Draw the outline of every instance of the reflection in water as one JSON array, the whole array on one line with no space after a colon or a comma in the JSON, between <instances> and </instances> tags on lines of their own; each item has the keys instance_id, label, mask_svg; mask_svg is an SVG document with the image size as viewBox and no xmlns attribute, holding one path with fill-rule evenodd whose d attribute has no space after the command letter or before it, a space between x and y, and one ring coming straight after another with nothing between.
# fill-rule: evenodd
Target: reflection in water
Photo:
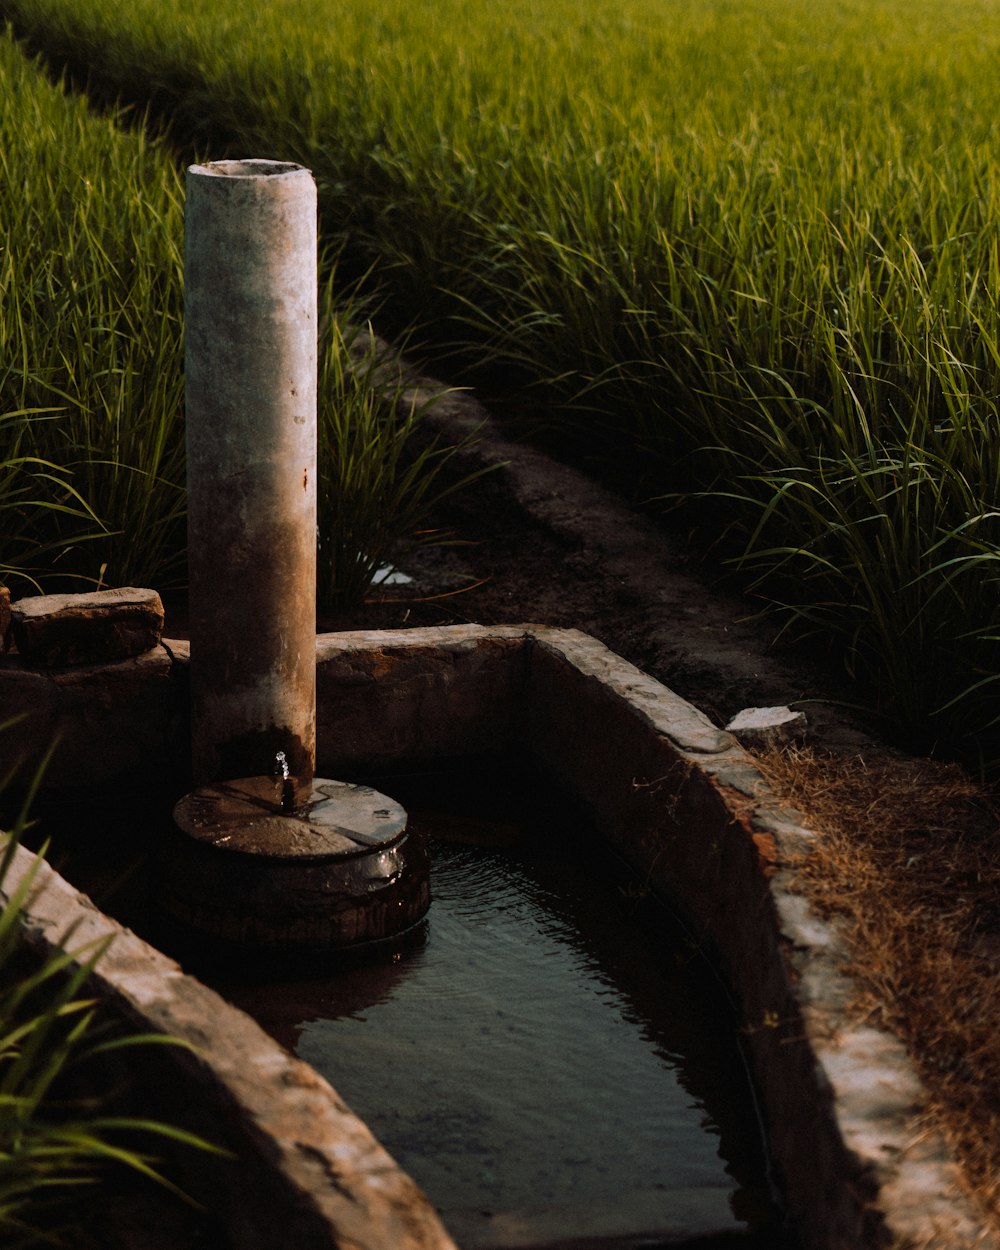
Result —
<instances>
[{"instance_id":1,"label":"reflection in water","mask_svg":"<svg viewBox=\"0 0 1000 1250\"><path fill-rule=\"evenodd\" d=\"M432 903L427 921L405 941L348 960L337 973L290 982L221 987L284 1043L322 1072L438 1205L447 1224L463 1247L532 1245L579 1235L635 1239L732 1233L771 1224L758 1131L730 1017L709 969L658 907L572 824L547 811L519 821L519 841L493 811L488 825L476 829L474 816L465 816L470 839L493 841L493 849L432 840ZM408 805L412 827L436 827L456 839L455 817L422 811L421 796L382 780L379 786Z\"/></svg>"},{"instance_id":2,"label":"reflection in water","mask_svg":"<svg viewBox=\"0 0 1000 1250\"><path fill-rule=\"evenodd\" d=\"M320 1069L433 1199L463 1250L553 1245L660 1246L686 1235L701 1250L735 1244L773 1250L787 1246L770 1205L757 1127L729 1013L711 972L653 899L551 798L502 770L491 780L470 771L376 782L409 809L411 829L429 835L433 851L431 911L421 926L389 944L273 967L206 967L206 950L175 950L196 972L252 1013L275 1037ZM159 932L147 900L156 857L151 821L136 836L135 803L116 798L87 812L51 810L52 860L111 913L166 949L170 935ZM151 805L168 822L171 801Z\"/></svg>"}]
</instances>

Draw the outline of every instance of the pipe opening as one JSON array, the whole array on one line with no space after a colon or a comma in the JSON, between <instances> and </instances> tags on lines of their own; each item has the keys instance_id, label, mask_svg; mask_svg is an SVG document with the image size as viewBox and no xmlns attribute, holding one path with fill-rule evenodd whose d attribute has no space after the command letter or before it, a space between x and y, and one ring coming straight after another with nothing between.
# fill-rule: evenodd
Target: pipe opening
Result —
<instances>
[{"instance_id":1,"label":"pipe opening","mask_svg":"<svg viewBox=\"0 0 1000 1250\"><path fill-rule=\"evenodd\" d=\"M310 172L304 167L295 163L263 159L233 159L216 161L201 165L193 165L189 168L194 172L204 175L237 178L271 177Z\"/></svg>"}]
</instances>

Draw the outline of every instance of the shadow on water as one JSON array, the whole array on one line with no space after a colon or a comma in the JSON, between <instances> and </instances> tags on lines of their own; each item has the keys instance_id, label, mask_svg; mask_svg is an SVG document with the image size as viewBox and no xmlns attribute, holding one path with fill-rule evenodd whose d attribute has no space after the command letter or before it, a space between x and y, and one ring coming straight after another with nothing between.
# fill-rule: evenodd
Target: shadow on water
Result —
<instances>
[{"instance_id":1,"label":"shadow on water","mask_svg":"<svg viewBox=\"0 0 1000 1250\"><path fill-rule=\"evenodd\" d=\"M467 767L360 779L405 804L412 830L427 837L432 856L432 905L426 920L399 939L356 951L273 963L206 961L180 949L173 952L283 1043L324 1074L432 1199L462 1250L527 1247L593 1250L665 1246L790 1250L769 1182L761 1134L731 1006L706 959L662 905L530 771L507 760ZM144 890L152 859L133 844L131 872L124 872L108 812L101 821L102 854L56 845L52 857L110 912L162 946L171 942L149 907Z\"/></svg>"}]
</instances>

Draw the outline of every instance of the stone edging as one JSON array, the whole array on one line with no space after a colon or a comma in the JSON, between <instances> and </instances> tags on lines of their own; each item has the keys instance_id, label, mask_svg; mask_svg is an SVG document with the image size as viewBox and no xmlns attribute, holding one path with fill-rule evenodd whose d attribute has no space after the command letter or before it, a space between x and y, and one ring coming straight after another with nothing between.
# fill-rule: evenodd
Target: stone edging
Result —
<instances>
[{"instance_id":1,"label":"stone edging","mask_svg":"<svg viewBox=\"0 0 1000 1250\"><path fill-rule=\"evenodd\" d=\"M807 1250L905 1246L920 1250L996 1250L999 1244L961 1192L959 1172L940 1137L921 1120L922 1089L899 1041L853 1017L842 941L794 889L795 864L821 837L780 807L743 748L691 705L584 634L538 626L466 627L321 636L317 641L321 766L326 774L415 758L439 758L518 743L583 807L617 850L685 915L694 930L716 950L739 990L747 1040L771 1141L797 1229ZM324 1082L166 959L126 932L100 966L101 990L130 1019L186 1036L198 1046L198 1056L175 1064L208 1116L216 1116L274 1210L265 1240L237 1220L240 1246L355 1246L383 1250L451 1245L420 1192L395 1167ZM62 724L84 739L98 734L105 755L127 765L140 720L147 740L182 735L187 644L170 642L143 661L86 670L82 703L80 674L62 690L74 711ZM43 946L79 915L93 931L116 927L48 870L45 890L33 904L32 941ZM9 667L0 668L0 719L31 684ZM158 702L123 696L123 669L139 675L161 695ZM59 682L50 676L49 722L59 722ZM72 778L72 741L64 737L61 766ZM294 1222L281 1201L302 1225L294 1242L283 1238Z\"/></svg>"},{"instance_id":2,"label":"stone edging","mask_svg":"<svg viewBox=\"0 0 1000 1250\"><path fill-rule=\"evenodd\" d=\"M138 1061L130 1057L129 1078L141 1072L139 1098L142 1112L184 1127L232 1153L229 1159L188 1151L177 1153L181 1185L217 1217L238 1250L442 1250L456 1250L427 1199L323 1078L270 1039L255 1022L183 971L178 965L106 915L44 863L26 913L27 946L41 957L62 941L84 960L99 941L113 939L91 978L90 988L131 1030L171 1035L188 1047L153 1048ZM0 899L6 901L36 858L19 847Z\"/></svg>"}]
</instances>

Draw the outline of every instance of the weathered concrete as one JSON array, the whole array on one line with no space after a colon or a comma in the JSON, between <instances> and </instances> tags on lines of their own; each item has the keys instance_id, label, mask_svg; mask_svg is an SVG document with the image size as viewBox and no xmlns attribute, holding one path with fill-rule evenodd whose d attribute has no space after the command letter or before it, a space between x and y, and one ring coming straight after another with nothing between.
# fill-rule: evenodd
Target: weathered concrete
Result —
<instances>
[{"instance_id":1,"label":"weathered concrete","mask_svg":"<svg viewBox=\"0 0 1000 1250\"><path fill-rule=\"evenodd\" d=\"M176 776L179 762L186 766L188 727L186 711L186 673L181 675L163 645L139 656L112 664L78 666L46 671L26 667L20 657L10 654L0 657L0 723L19 717L0 742L0 752L8 762L20 757L29 772L54 748L46 772L47 784L54 787L94 787L112 783L149 788Z\"/></svg>"},{"instance_id":2,"label":"weathered concrete","mask_svg":"<svg viewBox=\"0 0 1000 1250\"><path fill-rule=\"evenodd\" d=\"M528 660L526 626L491 628L457 626L379 633L354 632L319 636L317 643L319 758L321 769L330 776L410 760L422 760L492 752L516 742L521 722Z\"/></svg>"},{"instance_id":3,"label":"weathered concrete","mask_svg":"<svg viewBox=\"0 0 1000 1250\"><path fill-rule=\"evenodd\" d=\"M23 663L40 669L112 662L143 654L159 644L164 623L164 608L156 590L129 587L87 593L25 597L10 604L10 630Z\"/></svg>"},{"instance_id":4,"label":"weathered concrete","mask_svg":"<svg viewBox=\"0 0 1000 1250\"><path fill-rule=\"evenodd\" d=\"M310 801L289 813L283 809L281 779L255 777L201 787L184 796L173 809L178 833L162 849L157 877L157 903L200 942L220 942L247 951L283 952L324 951L391 937L417 923L427 911L430 899L427 849L423 840L407 836L405 810L393 800L365 786L318 779Z\"/></svg>"},{"instance_id":5,"label":"weathered concrete","mask_svg":"<svg viewBox=\"0 0 1000 1250\"><path fill-rule=\"evenodd\" d=\"M185 360L190 628L192 643L192 770L197 784L270 773L276 753L283 750L302 796L308 796L315 760L317 240L315 183L306 168L273 161L218 161L188 169L185 227Z\"/></svg>"},{"instance_id":6,"label":"weathered concrete","mask_svg":"<svg viewBox=\"0 0 1000 1250\"><path fill-rule=\"evenodd\" d=\"M804 1246L842 1250L887 1245L950 1248L999 1245L962 1192L959 1171L939 1135L928 1129L921 1104L921 1086L900 1042L886 1032L860 1028L850 1012L852 988L842 969L849 956L835 928L813 913L795 888L795 864L820 837L778 806L765 781L733 738L705 724L705 737L696 731L700 713L592 640L569 631L534 629L526 737L532 754L558 783L582 804L613 845L655 889L670 900L720 959L740 1000L747 1045L768 1126L769 1139Z\"/></svg>"},{"instance_id":7,"label":"weathered concrete","mask_svg":"<svg viewBox=\"0 0 1000 1250\"><path fill-rule=\"evenodd\" d=\"M470 627L332 636L317 641L321 709L338 769L375 768L404 760L521 747L580 805L620 853L685 916L693 931L715 951L737 994L773 1155L805 1250L857 1250L894 1245L933 1250L995 1250L1000 1243L962 1191L959 1173L940 1136L926 1125L921 1086L899 1040L855 1017L851 1009L853 987L843 972L848 953L836 928L815 914L795 887L796 868L823 835L780 807L745 750L689 704L581 633L531 626L494 630ZM117 990L140 1018L162 972L140 963ZM10 657L0 669L0 710L9 710L16 681L4 692ZM167 643L176 670L187 666L184 645ZM49 678L48 692L57 705L66 691ZM357 1244L394 1246L408 1243L371 1240ZM202 1079L215 1081L212 1062ZM180 699L180 679L169 686Z\"/></svg>"}]
</instances>

